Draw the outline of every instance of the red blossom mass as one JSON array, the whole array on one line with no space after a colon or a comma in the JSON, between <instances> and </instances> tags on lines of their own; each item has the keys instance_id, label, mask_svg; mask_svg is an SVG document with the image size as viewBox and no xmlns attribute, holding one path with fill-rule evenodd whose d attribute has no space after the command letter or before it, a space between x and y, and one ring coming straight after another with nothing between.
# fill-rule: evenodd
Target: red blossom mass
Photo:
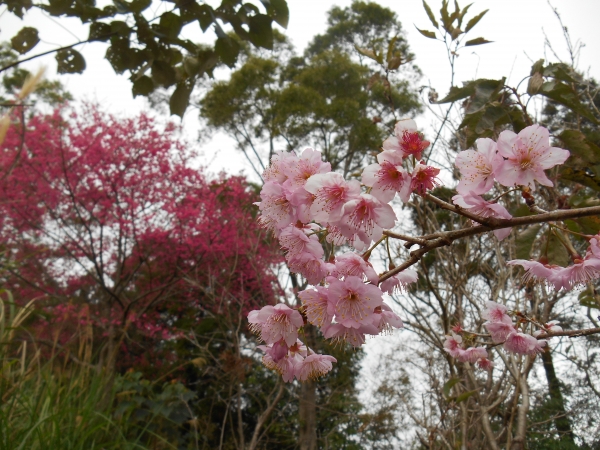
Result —
<instances>
[{"instance_id":1,"label":"red blossom mass","mask_svg":"<svg viewBox=\"0 0 600 450\"><path fill-rule=\"evenodd\" d=\"M156 343L179 336L183 325L198 322L211 313L244 315L259 305L274 303L276 279L271 268L283 258L255 221L252 204L258 198L241 177L208 180L198 171L190 167L191 155L178 139L173 124L162 129L147 114L125 120L104 114L95 107L88 107L84 112L66 117L59 110L50 115L35 115L24 125L17 123L8 132L0 153L2 200L0 204L0 239L5 250L2 257L4 285L23 303L35 298L48 315L48 322L39 333L53 334L59 328L67 330L85 322L97 327L97 336L107 336L114 327L143 335L144 348L132 349L125 341L121 343L126 355L143 354Z\"/></svg>"}]
</instances>

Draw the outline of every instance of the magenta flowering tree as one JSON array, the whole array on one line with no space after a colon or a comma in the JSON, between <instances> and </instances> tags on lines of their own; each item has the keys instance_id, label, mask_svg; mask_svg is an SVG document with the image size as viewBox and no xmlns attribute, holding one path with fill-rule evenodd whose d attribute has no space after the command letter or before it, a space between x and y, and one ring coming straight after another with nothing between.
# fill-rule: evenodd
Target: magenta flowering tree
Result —
<instances>
[{"instance_id":1,"label":"magenta flowering tree","mask_svg":"<svg viewBox=\"0 0 600 450\"><path fill-rule=\"evenodd\" d=\"M591 124L598 125L597 109L585 106L585 101L567 81L576 82L574 71L563 64L543 65L543 61L534 65L526 94L504 85L504 80L475 80L462 88L452 87L448 96L438 103L452 103L464 99L461 122L453 130L460 151L451 160L460 176L455 190L450 189L453 174L442 172L443 166L431 162L431 145L412 119L401 120L382 145L376 161L350 180L328 170L329 166L310 148L299 154L278 152L265 172L260 207L262 224L278 237L291 271L302 275L310 286L298 294L300 304L293 306L305 321L298 327L291 318L285 325L296 341L286 350L285 338L265 340L263 328L270 322L283 324L270 307L248 317L265 342L265 365L281 373L286 381L304 380L305 365L316 359L328 361L309 373L314 379L330 371L332 359L302 346L304 324L318 326L325 337L359 347L369 335L377 335L403 326L403 321L435 351L428 361L430 367L446 366L437 399L427 416L413 419L426 433L417 437L426 448L451 448L469 442L480 448L525 448L531 408L536 400L528 379L537 361L542 360L551 400L560 400L559 411L547 421L555 427L547 432L575 443L551 356L561 337L588 336L600 333L600 327L589 313L590 324L570 321L570 329L562 329L554 319L558 303L577 296L597 302L594 286L600 278L599 228L590 225L600 214L600 207L586 199L595 197L597 174L582 177L582 160L598 158L598 147L585 136L583 127L552 133L530 117L524 95L546 97ZM483 13L461 26L466 9L450 14L444 1L440 26L427 6L426 10L435 27L439 27L444 39L460 48L462 36L483 17ZM470 245L487 258L486 264L474 269ZM416 228L400 213L399 206L412 210ZM490 294L487 299L465 290L471 287ZM401 310L392 311L387 294L398 301ZM461 45L471 46L488 42L478 38ZM387 265L381 266L373 255L382 256ZM429 287L427 295L412 294ZM457 247L463 257L454 260ZM576 194L585 200L569 201Z\"/></svg>"}]
</instances>

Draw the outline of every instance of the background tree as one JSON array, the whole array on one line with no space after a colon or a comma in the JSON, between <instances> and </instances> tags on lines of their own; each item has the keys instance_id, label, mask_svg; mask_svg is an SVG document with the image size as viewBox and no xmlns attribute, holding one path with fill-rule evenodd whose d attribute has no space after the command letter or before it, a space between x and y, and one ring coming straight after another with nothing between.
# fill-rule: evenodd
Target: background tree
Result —
<instances>
[{"instance_id":1,"label":"background tree","mask_svg":"<svg viewBox=\"0 0 600 450\"><path fill-rule=\"evenodd\" d=\"M89 36L86 40L64 45L59 48L10 62L0 67L1 72L21 63L49 53L55 53L59 73L82 73L86 68L85 58L74 47L90 42L109 42L106 57L117 74L129 73L133 95L147 96L157 87L169 88L175 86L169 101L171 114L182 116L188 105L191 92L197 80L206 74L210 76L218 65L223 64L233 68L240 50L239 42L227 34L232 33L240 40L249 42L258 47L273 48L273 21L285 28L290 18L286 0L261 1L262 8L254 2L224 0L216 9L205 3L192 1L184 4L164 2L165 8L157 7L154 11L165 11L157 15L150 12L151 0L120 1L100 8L93 2L82 3L71 0L54 0L45 4L22 0L5 0L1 2L7 10L23 19L32 8L37 8L54 17L72 17L81 20L82 24L89 24ZM12 48L22 55L29 52L41 41L37 28L25 26L11 40ZM209 46L191 41L182 36L183 27L197 23L203 33L210 29L217 35L214 44Z\"/></svg>"}]
</instances>

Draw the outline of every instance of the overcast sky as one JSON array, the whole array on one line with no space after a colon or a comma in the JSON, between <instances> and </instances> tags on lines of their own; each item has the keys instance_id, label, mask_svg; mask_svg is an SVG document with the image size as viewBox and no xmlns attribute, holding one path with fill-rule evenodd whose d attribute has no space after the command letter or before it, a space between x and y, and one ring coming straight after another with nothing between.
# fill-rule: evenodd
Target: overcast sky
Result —
<instances>
[{"instance_id":1,"label":"overcast sky","mask_svg":"<svg viewBox=\"0 0 600 450\"><path fill-rule=\"evenodd\" d=\"M544 45L545 35L551 40L559 57L568 61L568 53L560 26L547 0L479 0L470 8L471 15L486 9L490 10L472 32L472 37L483 36L494 43L463 49L458 60L456 81L460 82L478 77L491 78L508 77L513 84L528 75L532 60L544 58L555 62L556 58ZM126 76L116 75L104 57L106 43L90 43L77 48L86 58L87 68L83 75L60 76L61 80L77 99L97 101L109 112L131 114L147 108L145 98L132 99L130 83ZM448 91L449 69L443 44L420 36L415 27L432 29L420 0L381 0L377 2L395 11L403 25L410 45L416 56L416 61L424 75L420 84L431 84L442 96ZM581 53L579 68L600 80L600 65L596 62L600 53L600 0L553 0L551 4L558 9L574 41L581 40L585 45ZM31 53L36 53L87 38L88 30L73 19L55 19L36 11L22 21L6 12L0 16L0 40L9 40L22 26L35 26L39 29L42 42ZM288 0L290 11L290 22L286 33L300 52L314 36L326 28L327 12L333 5L348 6L352 0ZM208 164L211 173L224 169L235 174L246 168L245 174L251 174L240 154L233 149L233 141L223 136L219 136L203 146L204 164ZM188 139L193 140L198 132L197 111L190 110L183 121ZM55 77L55 59L51 55L26 64L31 71L41 65L47 65L49 77ZM185 30L190 35L202 37L194 24ZM437 15L441 1L430 0L429 4ZM421 120L432 122L429 116Z\"/></svg>"}]
</instances>

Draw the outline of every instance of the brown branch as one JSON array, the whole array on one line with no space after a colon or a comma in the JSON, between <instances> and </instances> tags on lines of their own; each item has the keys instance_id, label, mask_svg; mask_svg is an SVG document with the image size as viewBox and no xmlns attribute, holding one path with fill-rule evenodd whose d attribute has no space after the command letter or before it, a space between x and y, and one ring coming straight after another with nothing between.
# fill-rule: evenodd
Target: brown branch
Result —
<instances>
[{"instance_id":1,"label":"brown branch","mask_svg":"<svg viewBox=\"0 0 600 450\"><path fill-rule=\"evenodd\" d=\"M565 331L565 330L557 332L548 332L538 335L536 339L544 339L554 337L567 336L572 338L575 337L588 336L586 335L599 334L600 332L600 327L596 328L593 328L581 330L571 330Z\"/></svg>"},{"instance_id":2,"label":"brown branch","mask_svg":"<svg viewBox=\"0 0 600 450\"><path fill-rule=\"evenodd\" d=\"M480 225L457 230L437 233L419 237L428 241L422 247L410 253L411 257L401 265L385 273L380 277L379 282L382 282L398 273L415 264L427 253L433 249L451 245L455 240L480 234L498 229L553 221L600 215L600 206L594 207L554 211L548 213L514 218L510 219L486 218L477 217L477 222L486 222L486 225ZM462 210L458 213L463 213L466 211Z\"/></svg>"}]
</instances>

